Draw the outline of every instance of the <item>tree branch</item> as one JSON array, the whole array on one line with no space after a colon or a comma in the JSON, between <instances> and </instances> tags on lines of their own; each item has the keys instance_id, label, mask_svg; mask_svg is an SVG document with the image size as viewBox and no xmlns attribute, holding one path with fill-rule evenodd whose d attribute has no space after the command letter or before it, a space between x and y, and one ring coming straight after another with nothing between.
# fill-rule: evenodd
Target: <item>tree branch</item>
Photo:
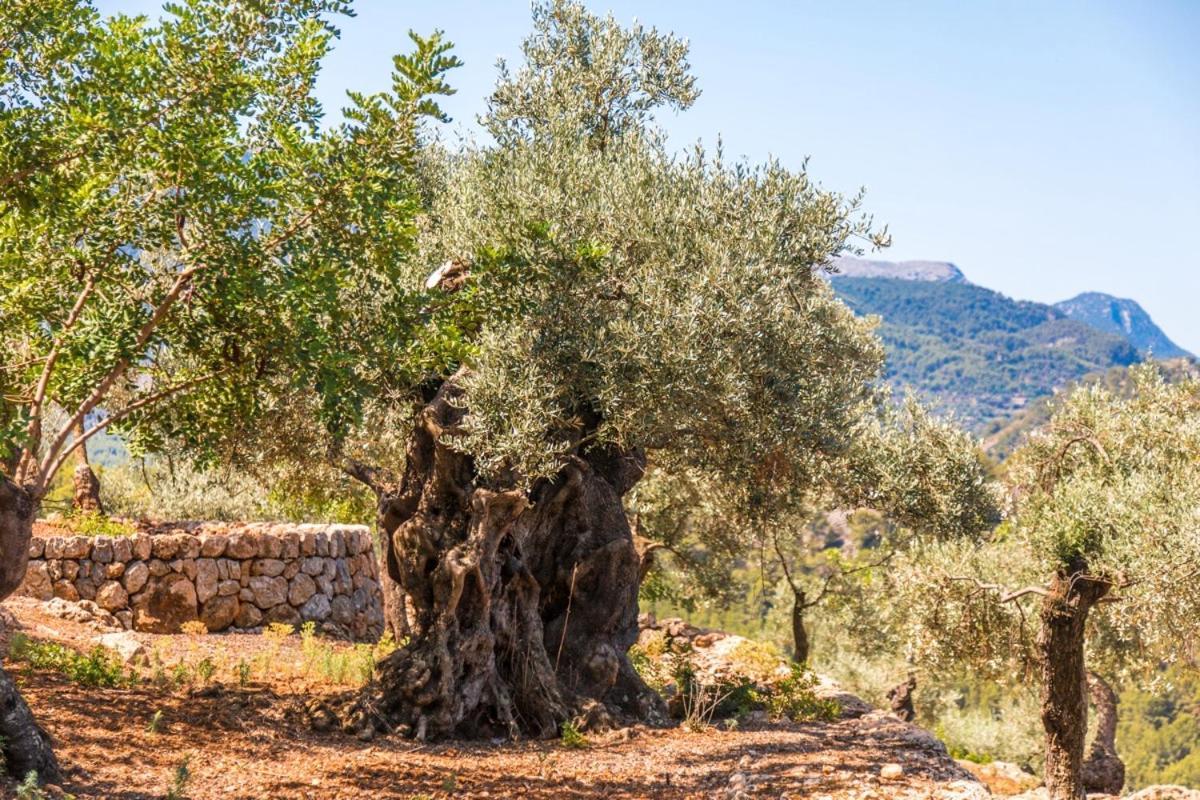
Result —
<instances>
[{"instance_id":1,"label":"tree branch","mask_svg":"<svg viewBox=\"0 0 1200 800\"><path fill-rule=\"evenodd\" d=\"M56 455L52 462L50 454L42 463L41 473L44 477L44 485L48 483L76 449L84 445L86 441L112 424L125 418L135 411L206 382L224 373L228 369L222 369L175 385L141 398L133 402L87 429L68 446ZM63 429L69 435L74 426Z\"/></svg>"},{"instance_id":2,"label":"tree branch","mask_svg":"<svg viewBox=\"0 0 1200 800\"><path fill-rule=\"evenodd\" d=\"M52 444L33 484L35 495L40 497L53 474L47 474L45 465L59 464L59 456L70 435L70 431L83 420L86 416L107 394L115 383L125 374L131 363L130 357L124 357L111 369L74 413ZM188 285L195 273L201 269L202 264L183 269L177 276L170 290L154 309L150 316L140 329L131 350L136 353L143 349Z\"/></svg>"},{"instance_id":3,"label":"tree branch","mask_svg":"<svg viewBox=\"0 0 1200 800\"><path fill-rule=\"evenodd\" d=\"M1044 597L1049 596L1049 588L1038 586L1029 586L1016 590L1011 591L1002 585L985 583L975 578L968 576L949 576L950 581L974 583L980 592L989 591L1000 593L999 603L1008 603L1028 595L1033 594Z\"/></svg>"}]
</instances>

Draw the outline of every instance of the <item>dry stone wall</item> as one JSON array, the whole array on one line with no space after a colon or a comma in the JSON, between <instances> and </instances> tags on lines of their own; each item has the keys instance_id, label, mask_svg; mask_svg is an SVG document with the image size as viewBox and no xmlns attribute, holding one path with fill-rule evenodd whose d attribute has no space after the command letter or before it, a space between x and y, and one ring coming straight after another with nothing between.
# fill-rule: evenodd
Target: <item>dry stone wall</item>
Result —
<instances>
[{"instance_id":1,"label":"dry stone wall","mask_svg":"<svg viewBox=\"0 0 1200 800\"><path fill-rule=\"evenodd\" d=\"M312 620L326 634L364 640L378 638L383 628L382 599L372 537L366 526L192 523L148 528L128 537L37 535L31 540L29 568L19 593L46 600L56 597L69 601L90 600L112 614L125 628L160 633L175 633L186 621L201 620L210 631L254 628L273 622L296 624Z\"/></svg>"}]
</instances>

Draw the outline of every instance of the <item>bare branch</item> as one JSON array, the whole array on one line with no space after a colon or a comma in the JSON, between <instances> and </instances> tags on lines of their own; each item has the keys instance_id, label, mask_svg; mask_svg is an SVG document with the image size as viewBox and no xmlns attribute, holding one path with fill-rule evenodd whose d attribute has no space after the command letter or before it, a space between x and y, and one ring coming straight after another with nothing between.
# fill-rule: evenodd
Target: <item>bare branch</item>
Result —
<instances>
[{"instance_id":1,"label":"bare branch","mask_svg":"<svg viewBox=\"0 0 1200 800\"><path fill-rule=\"evenodd\" d=\"M1000 594L999 602L1008 603L1028 595L1033 594L1045 597L1050 595L1048 587L1034 586L1029 586L1016 590L1009 590L1000 584L985 583L973 577L967 576L949 576L949 580L959 582L972 582L981 592L988 591Z\"/></svg>"}]
</instances>

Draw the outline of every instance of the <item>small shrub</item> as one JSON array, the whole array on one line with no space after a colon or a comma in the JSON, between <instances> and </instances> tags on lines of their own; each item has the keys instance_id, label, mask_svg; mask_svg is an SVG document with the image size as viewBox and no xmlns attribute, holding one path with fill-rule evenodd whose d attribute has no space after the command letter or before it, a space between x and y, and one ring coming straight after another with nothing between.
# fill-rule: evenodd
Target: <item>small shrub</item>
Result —
<instances>
[{"instance_id":1,"label":"small shrub","mask_svg":"<svg viewBox=\"0 0 1200 800\"><path fill-rule=\"evenodd\" d=\"M751 697L763 706L773 718L786 718L795 721L832 720L836 719L840 710L835 700L818 698L813 690L817 682L815 676L800 665L792 664L789 677L770 685L765 691L754 690Z\"/></svg>"},{"instance_id":2,"label":"small shrub","mask_svg":"<svg viewBox=\"0 0 1200 800\"><path fill-rule=\"evenodd\" d=\"M264 628L263 635L274 642L281 643L289 636L295 632L294 626L287 623L276 622L270 624Z\"/></svg>"},{"instance_id":3,"label":"small shrub","mask_svg":"<svg viewBox=\"0 0 1200 800\"><path fill-rule=\"evenodd\" d=\"M236 667L238 678L239 687L244 689L248 686L251 675L251 665L244 660L239 660L237 667Z\"/></svg>"},{"instance_id":4,"label":"small shrub","mask_svg":"<svg viewBox=\"0 0 1200 800\"><path fill-rule=\"evenodd\" d=\"M162 724L163 713L161 709L155 712L146 728L148 734L154 735L158 733Z\"/></svg>"},{"instance_id":5,"label":"small shrub","mask_svg":"<svg viewBox=\"0 0 1200 800\"><path fill-rule=\"evenodd\" d=\"M173 775L172 783L165 796L165 800L186 800L188 785L191 779L191 775L189 767L190 756L185 758L182 762L176 769Z\"/></svg>"},{"instance_id":6,"label":"small shrub","mask_svg":"<svg viewBox=\"0 0 1200 800\"><path fill-rule=\"evenodd\" d=\"M195 672L202 685L207 685L216 671L216 667L211 658L205 657L196 664Z\"/></svg>"},{"instance_id":7,"label":"small shrub","mask_svg":"<svg viewBox=\"0 0 1200 800\"><path fill-rule=\"evenodd\" d=\"M563 723L561 730L561 736L560 741L562 746L573 749L580 749L588 747L589 743L586 737L578 728L574 723L568 721Z\"/></svg>"},{"instance_id":8,"label":"small shrub","mask_svg":"<svg viewBox=\"0 0 1200 800\"><path fill-rule=\"evenodd\" d=\"M89 687L106 688L116 688L132 685L137 679L130 673L126 673L119 659L110 651L99 645L85 654L55 642L33 640L21 633L14 633L10 641L10 659L25 662L32 668L58 671L73 682Z\"/></svg>"},{"instance_id":9,"label":"small shrub","mask_svg":"<svg viewBox=\"0 0 1200 800\"><path fill-rule=\"evenodd\" d=\"M137 527L125 521L111 518L99 513L93 512L72 515L65 518L67 527L76 535L95 537L100 536L118 537L131 536L137 533Z\"/></svg>"},{"instance_id":10,"label":"small shrub","mask_svg":"<svg viewBox=\"0 0 1200 800\"><path fill-rule=\"evenodd\" d=\"M182 624L180 629L183 634L190 636L202 636L208 634L208 629L205 623L199 620L191 620Z\"/></svg>"}]
</instances>

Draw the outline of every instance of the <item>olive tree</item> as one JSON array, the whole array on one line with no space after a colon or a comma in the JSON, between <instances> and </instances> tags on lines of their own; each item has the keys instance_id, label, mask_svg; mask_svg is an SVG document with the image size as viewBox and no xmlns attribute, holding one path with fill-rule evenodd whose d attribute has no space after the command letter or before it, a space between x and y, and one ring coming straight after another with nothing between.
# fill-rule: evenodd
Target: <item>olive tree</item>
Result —
<instances>
[{"instance_id":1,"label":"olive tree","mask_svg":"<svg viewBox=\"0 0 1200 800\"><path fill-rule=\"evenodd\" d=\"M0 9L0 441L0 598L18 588L25 570L32 522L55 474L88 439L106 428L119 429L144 450L170 444L208 458L231 429L247 425L294 392L313 397L313 413L334 440L356 420L364 398L403 384L455 346L439 334L438 312L401 281L416 236L415 217L422 204L411 167L421 139L419 119L440 114L430 97L448 91L440 76L456 63L438 37L415 38L415 53L397 58L392 92L351 96L344 123L325 128L312 89L320 62L336 33L331 19L350 10L344 0L284 0L268 3L185 0L159 22L124 15L103 19L86 0L16 0ZM7 770L55 778L55 760L7 677L0 726ZM422 358L410 357L416 342L431 343Z\"/></svg>"},{"instance_id":2,"label":"olive tree","mask_svg":"<svg viewBox=\"0 0 1200 800\"><path fill-rule=\"evenodd\" d=\"M994 673L1011 672L1015 661L1031 664L1038 678L1045 743L1045 782L1055 800L1082 797L1086 784L1119 791L1123 769L1085 772L1084 751L1089 691L1099 702L1102 730L1114 727L1103 683L1088 679L1088 661L1106 673L1194 660L1200 631L1200 416L1200 382L1193 378L1168 383L1154 365L1134 369L1132 391L1121 397L1101 387L1078 388L1059 404L1048 424L1013 455L1009 469L1011 516L984 542L960 542L914 548L902 566L892 565L892 595L903 612L894 622L920 659L935 666L963 662ZM1095 753L1112 762L1114 753Z\"/></svg>"},{"instance_id":3,"label":"olive tree","mask_svg":"<svg viewBox=\"0 0 1200 800\"><path fill-rule=\"evenodd\" d=\"M653 473L631 501L644 556L667 555L652 567L666 572L674 585L687 585L681 596L688 601L702 600L726 605L746 602L747 590L729 579L740 566L755 571L764 591L781 582L792 596L790 626L794 661L807 663L811 646L805 617L826 600L861 589L860 574L882 569L910 536L964 537L990 528L998 520L997 494L976 441L950 421L936 419L909 397L901 407L892 407L882 390L876 406L863 405L847 436L849 446L806 483L796 482L766 493L753 486L722 487L718 476ZM874 512L872 530L862 541L844 541L842 526L830 521L840 508Z\"/></svg>"},{"instance_id":4,"label":"olive tree","mask_svg":"<svg viewBox=\"0 0 1200 800\"><path fill-rule=\"evenodd\" d=\"M650 466L668 476L694 474L733 496L760 498L765 509L794 487L823 486L877 421L882 350L870 327L838 302L820 273L838 253L885 240L860 213L858 199L823 190L802 170L734 162L697 146L677 155L669 149L653 115L690 106L698 93L682 39L591 14L575 2L538 4L520 67L503 65L483 121L490 142L448 154L419 242L432 285L448 296L490 296L461 365L424 385L402 468L363 470L378 492L389 575L409 598L410 642L378 664L378 682L343 703L313 705L315 722L359 731L396 730L415 737L553 735L567 719L586 727L631 718L654 719L662 704L632 669L626 654L635 637L641 564L623 501Z\"/></svg>"}]
</instances>

